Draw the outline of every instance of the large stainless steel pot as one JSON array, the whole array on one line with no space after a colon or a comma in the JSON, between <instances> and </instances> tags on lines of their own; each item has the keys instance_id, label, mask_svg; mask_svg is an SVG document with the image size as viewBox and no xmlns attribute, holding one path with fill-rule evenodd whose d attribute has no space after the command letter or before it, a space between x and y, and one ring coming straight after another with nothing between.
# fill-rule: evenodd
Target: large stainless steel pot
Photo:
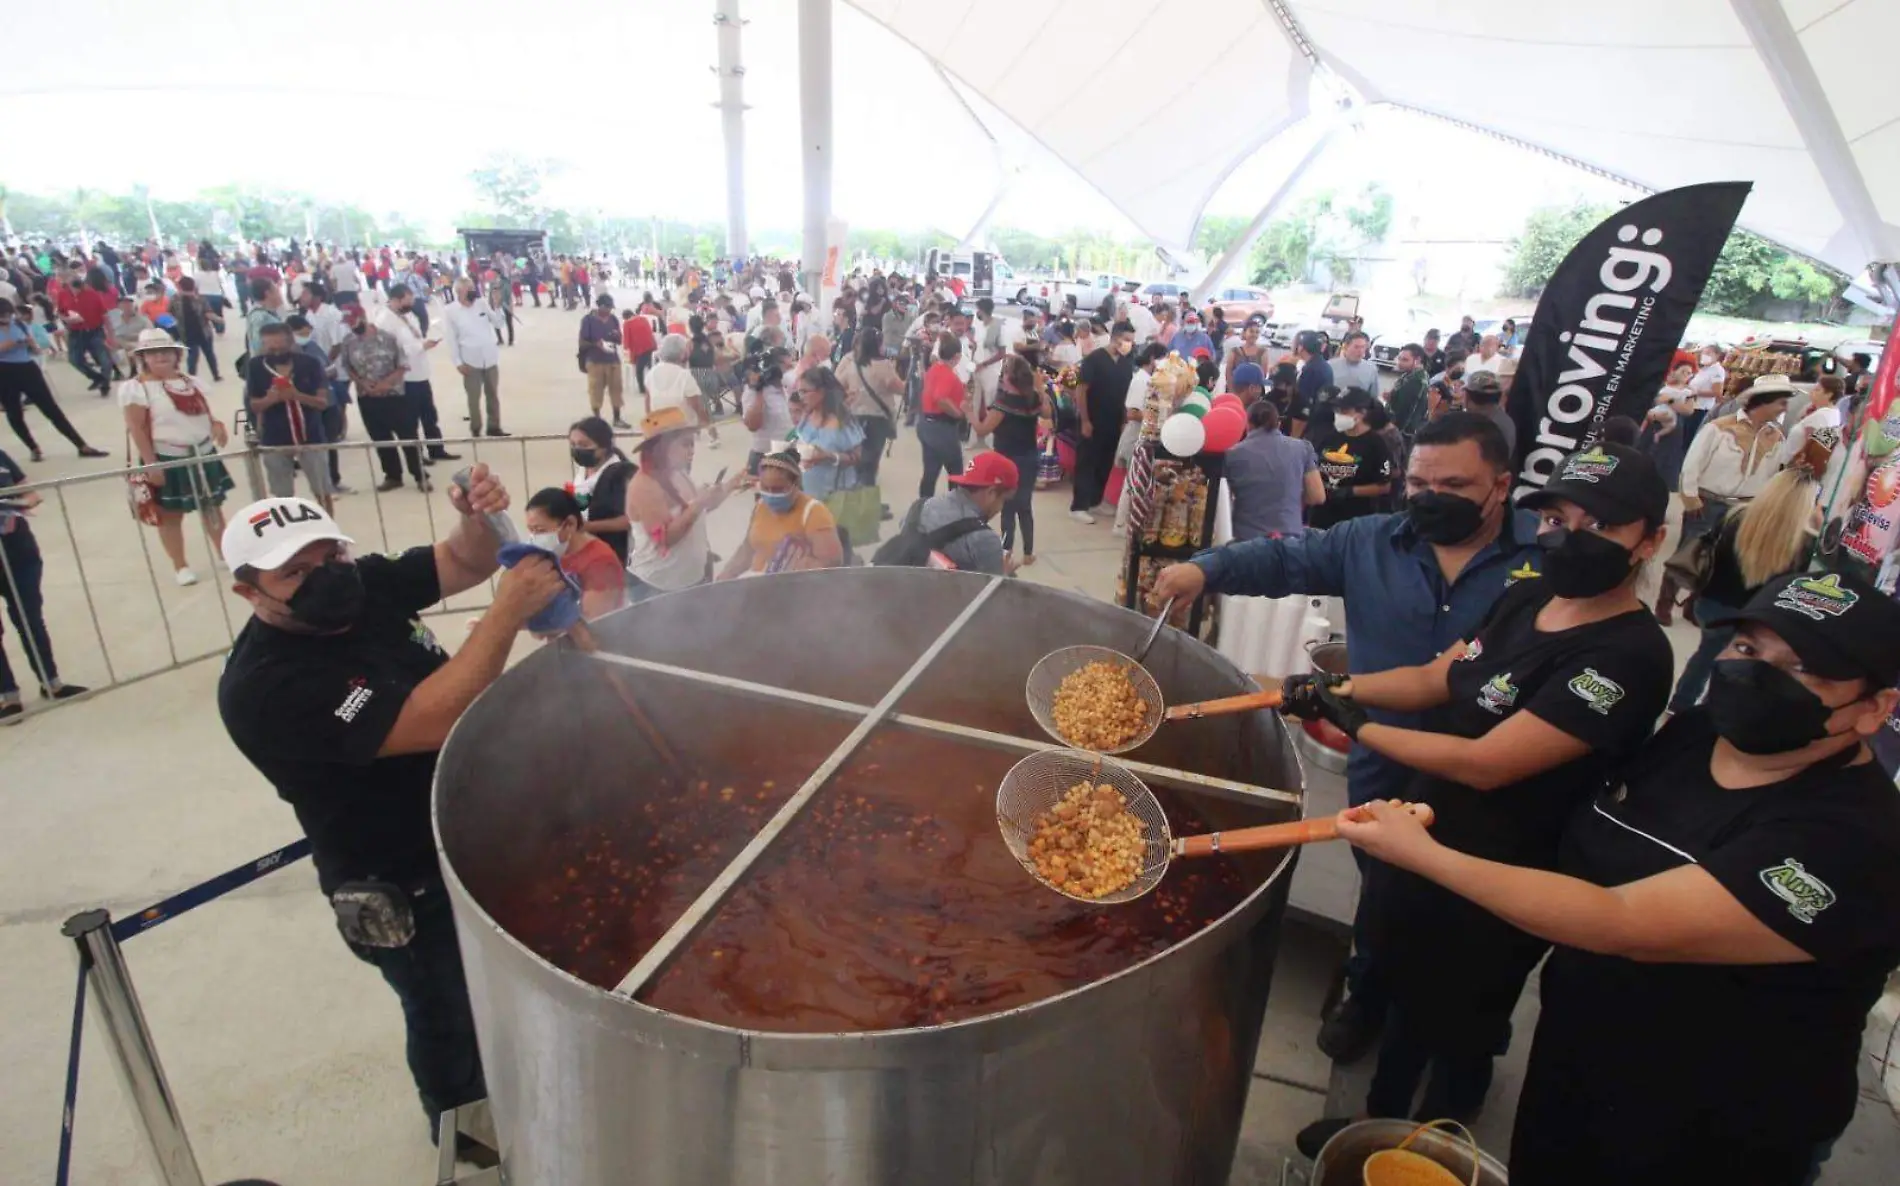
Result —
<instances>
[{"instance_id":1,"label":"large stainless steel pot","mask_svg":"<svg viewBox=\"0 0 1900 1186\"><path fill-rule=\"evenodd\" d=\"M650 661L644 669L548 647L509 672L465 714L441 755L435 794L436 829L462 947L507 1180L515 1186L768 1186L962 1186L1144 1186L1224 1183L1233 1157L1271 976L1291 854L1249 854L1241 867L1252 891L1216 923L1127 971L1015 1009L931 1028L840 1034L775 1033L707 1024L582 981L542 959L494 921L494 908L562 828L635 808L656 756L603 681L603 666L616 669L685 760L768 747L795 781L809 773L865 714L836 702L875 706L936 643L942 645L875 732L966 744L999 761L1046 745L1023 702L1024 677L1037 658L1058 644L1093 643L1129 650L1141 639L1147 620L1113 606L1023 582L909 569L861 569L744 580L654 599L595 624L603 651ZM1292 792L1276 800L1196 793L1192 804L1216 827L1299 815L1297 764L1277 714L1257 713L1170 725L1127 759ZM1241 671L1201 643L1168 631L1146 661L1170 702L1234 694L1252 687ZM650 666L689 667L726 681L721 687ZM737 680L789 688L801 698L788 702ZM984 601L946 641L939 637L976 601Z\"/></svg>"}]
</instances>

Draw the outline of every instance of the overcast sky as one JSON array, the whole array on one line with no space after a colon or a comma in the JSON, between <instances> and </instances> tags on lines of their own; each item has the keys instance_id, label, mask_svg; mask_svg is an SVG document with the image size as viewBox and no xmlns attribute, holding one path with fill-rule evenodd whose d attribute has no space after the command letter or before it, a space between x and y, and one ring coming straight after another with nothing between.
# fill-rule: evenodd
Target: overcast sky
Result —
<instances>
[{"instance_id":1,"label":"overcast sky","mask_svg":"<svg viewBox=\"0 0 1900 1186\"><path fill-rule=\"evenodd\" d=\"M21 44L66 45L89 9L111 18L112 31L74 59L50 52L0 77L0 182L28 193L148 184L158 196L185 197L206 186L234 182L298 189L384 211L399 210L443 230L480 203L466 176L493 149L563 161L547 198L571 209L703 220L723 217L724 187L711 0L540 0L528 7L491 0L390 6L386 0L333 0L322 6L260 6L237 0L191 0L186 50L169 6L71 0L22 7L8 19ZM835 11L834 210L855 226L964 231L989 203L1000 176L998 152L924 58L846 3ZM1374 113L1363 132L1331 150L1304 188L1383 182L1399 197L1402 232L1441 238L1509 235L1533 205L1630 196L1567 166L1417 117ZM746 0L747 212L757 237L786 241L801 223L795 0ZM996 221L1048 234L1082 226L1132 236L1135 231L1097 192L993 111L984 109L1014 180ZM1252 215L1297 147L1274 145L1237 171L1210 204L1209 214ZM1090 86L1084 73L1051 67L1050 86ZM284 68L259 78L256 67L268 61ZM1207 99L1218 102L1219 79L1208 79Z\"/></svg>"}]
</instances>

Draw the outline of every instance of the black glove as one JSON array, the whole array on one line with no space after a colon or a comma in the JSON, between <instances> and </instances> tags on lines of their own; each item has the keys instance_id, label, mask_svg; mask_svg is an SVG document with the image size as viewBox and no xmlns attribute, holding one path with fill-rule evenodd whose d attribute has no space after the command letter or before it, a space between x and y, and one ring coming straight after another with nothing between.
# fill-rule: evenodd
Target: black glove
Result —
<instances>
[{"instance_id":1,"label":"black glove","mask_svg":"<svg viewBox=\"0 0 1900 1186\"><path fill-rule=\"evenodd\" d=\"M1321 672L1286 677L1283 681L1281 713L1306 721L1322 720L1320 690L1335 687L1348 677Z\"/></svg>"},{"instance_id":2,"label":"black glove","mask_svg":"<svg viewBox=\"0 0 1900 1186\"><path fill-rule=\"evenodd\" d=\"M1368 721L1367 712L1348 697L1338 693L1336 684L1319 688L1318 697L1320 704L1319 717L1334 725L1350 738L1356 740L1360 730Z\"/></svg>"}]
</instances>

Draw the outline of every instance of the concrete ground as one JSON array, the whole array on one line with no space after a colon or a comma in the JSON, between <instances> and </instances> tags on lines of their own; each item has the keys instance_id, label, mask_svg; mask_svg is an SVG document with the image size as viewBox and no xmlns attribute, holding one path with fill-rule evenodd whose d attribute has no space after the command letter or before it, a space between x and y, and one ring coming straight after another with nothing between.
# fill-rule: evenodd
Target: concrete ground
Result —
<instances>
[{"instance_id":1,"label":"concrete ground","mask_svg":"<svg viewBox=\"0 0 1900 1186\"><path fill-rule=\"evenodd\" d=\"M171 583L153 537L128 518L120 479L68 485L39 515L49 624L65 679L84 684L138 681L0 728L0 787L11 821L0 847L0 1173L0 1183L47 1182L54 1162L74 975L71 949L57 928L72 912L101 905L122 916L272 849L298 834L292 814L230 745L215 715L218 661L177 662L220 651L244 616L243 605L217 582L202 537L192 542L201 584L181 589ZM433 1157L402 1059L401 1021L393 999L374 972L347 955L307 863L289 868L128 942L128 961L208 1182L255 1174L294 1184L405 1186L433 1181ZM1299 1127L1363 1093L1313 1046L1316 1018L1342 951L1334 936L1293 923L1284 938L1233 1182L1277 1184ZM516 434L559 434L587 408L570 347L578 314L527 308L501 364L505 425ZM76 1120L75 1182L98 1186L152 1183L97 1029L88 1034ZM1106 524L1086 528L1067 519L1066 489L1038 498L1039 560L1023 577L1108 598L1120 551ZM451 514L441 494L372 496L369 458L348 457L344 477L360 492L340 501L339 518L366 549L422 543ZM1824 1182L1891 1182L1900 1132L1872 1091L1869 1104ZM498 465L518 498L569 476L564 442L481 444L479 456ZM89 439L118 456L122 434L115 406L88 393L67 366L48 368L65 408ZM907 437L886 465L883 486L894 509L908 505L919 471L916 444ZM93 473L29 411L50 461L28 467L34 481ZM744 464L747 437L736 425L702 448L697 474ZM1525 1043L1508 1060L1484 1139L1500 1151ZM460 385L438 357L438 402L451 437L462 429ZM432 622L451 648L484 599L478 590ZM747 514L737 498L712 516L714 550L731 549ZM228 417L239 390L229 378L213 388L214 403ZM28 670L12 631L4 641L17 672ZM1849 1160L1850 1143L1870 1150L1867 1163ZM232 509L248 499L241 470Z\"/></svg>"}]
</instances>

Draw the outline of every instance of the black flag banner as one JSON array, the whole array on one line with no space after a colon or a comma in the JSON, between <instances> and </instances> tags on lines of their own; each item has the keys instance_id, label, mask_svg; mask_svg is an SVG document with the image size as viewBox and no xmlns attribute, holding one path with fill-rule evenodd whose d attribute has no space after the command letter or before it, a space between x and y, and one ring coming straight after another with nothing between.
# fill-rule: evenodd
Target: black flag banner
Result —
<instances>
[{"instance_id":1,"label":"black flag banner","mask_svg":"<svg viewBox=\"0 0 1900 1186\"><path fill-rule=\"evenodd\" d=\"M1621 414L1640 421L1659 387L1752 184L1744 181L1694 185L1658 193L1622 208L1586 235L1557 267L1539 301L1505 406L1517 427L1514 497L1545 484L1562 457L1599 439L1604 419Z\"/></svg>"}]
</instances>

